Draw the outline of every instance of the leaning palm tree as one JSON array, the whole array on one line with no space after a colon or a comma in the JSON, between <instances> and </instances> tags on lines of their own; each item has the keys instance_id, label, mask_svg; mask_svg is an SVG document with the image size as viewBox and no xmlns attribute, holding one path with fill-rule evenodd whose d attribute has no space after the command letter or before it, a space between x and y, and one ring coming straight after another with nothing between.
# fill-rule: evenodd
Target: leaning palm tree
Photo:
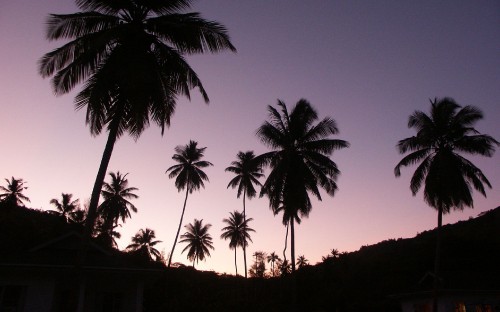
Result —
<instances>
[{"instance_id":1,"label":"leaning palm tree","mask_svg":"<svg viewBox=\"0 0 500 312\"><path fill-rule=\"evenodd\" d=\"M279 260L279 256L273 251L270 255L267 256L267 262L270 263L271 263L271 268L273 278L275 275L275 262Z\"/></svg>"},{"instance_id":2,"label":"leaning palm tree","mask_svg":"<svg viewBox=\"0 0 500 312\"><path fill-rule=\"evenodd\" d=\"M139 190L134 187L128 187L128 179L126 179L128 173L123 175L118 171L115 173L110 171L111 182L109 183L105 182L101 192L104 200L99 207L98 212L104 221L104 229L111 232L118 224L120 218L124 224L126 219L131 217L130 211L137 212L137 208L128 199L136 199L139 197L132 192Z\"/></svg>"},{"instance_id":3,"label":"leaning palm tree","mask_svg":"<svg viewBox=\"0 0 500 312\"><path fill-rule=\"evenodd\" d=\"M222 229L223 232L220 237L225 240L230 239L229 245L230 249L234 249L235 253L234 257L235 265L236 275L238 275L237 264L237 247L242 247L244 251L247 245L248 247L248 241L252 241L251 237L249 232L255 232L255 230L249 227L248 223L253 220L252 218L244 219L244 215L237 211L235 211L230 213L229 219L223 219L223 222L228 225Z\"/></svg>"},{"instance_id":4,"label":"leaning palm tree","mask_svg":"<svg viewBox=\"0 0 500 312\"><path fill-rule=\"evenodd\" d=\"M256 196L257 193L253 184L261 186L262 184L257 180L263 176L261 165L257 162L253 151L242 152L240 151L237 155L238 160L231 163L231 165L224 170L237 174L229 183L227 187L238 188L237 197L238 199L243 193L243 221L246 221L246 211L245 198L247 197L250 199ZM243 245L245 275L245 279L247 276L247 269L246 246Z\"/></svg>"},{"instance_id":5,"label":"leaning palm tree","mask_svg":"<svg viewBox=\"0 0 500 312\"><path fill-rule=\"evenodd\" d=\"M329 158L334 150L348 147L349 143L343 140L331 139L329 137L338 133L336 122L331 118L327 117L315 124L318 116L315 110L306 99L300 99L289 114L284 102L278 100L278 106L281 110L281 114L275 107L268 106L270 120L265 122L257 131L257 135L263 143L272 149L272 151L259 156L258 159L262 164L270 166L271 170L261 190L261 196L266 195L269 199L269 206L275 214L283 211L283 225L290 226L292 270L295 271L295 260L294 222L301 223L301 217L308 217L312 207L309 195L311 192L318 200L322 199L318 187L322 188L332 197L337 189L336 180L340 172L335 163Z\"/></svg>"},{"instance_id":6,"label":"leaning palm tree","mask_svg":"<svg viewBox=\"0 0 500 312\"><path fill-rule=\"evenodd\" d=\"M140 229L132 238L132 243L126 247L128 250L135 251L147 256L151 260L157 260L161 259L161 254L154 246L162 241L157 240L153 240L156 238L154 230L148 228L144 229Z\"/></svg>"},{"instance_id":7,"label":"leaning palm tree","mask_svg":"<svg viewBox=\"0 0 500 312\"><path fill-rule=\"evenodd\" d=\"M179 164L169 167L165 173L169 173L169 178L175 178L175 185L179 192L182 190L186 189L185 199L179 224L168 262L168 267L170 267L178 238L184 215L188 196L189 193L204 187L204 181L209 181L208 177L202 169L214 165L210 162L201 160L204 154L206 147L198 148L198 142L191 140L186 146L177 146L175 149L175 153L172 158Z\"/></svg>"},{"instance_id":8,"label":"leaning palm tree","mask_svg":"<svg viewBox=\"0 0 500 312\"><path fill-rule=\"evenodd\" d=\"M206 256L210 256L210 249L214 250L211 236L208 231L212 224L203 225L203 220L194 219L194 222L189 224L185 226L187 230L181 237L180 243L187 243L187 245L182 251L182 253L187 250L188 251L187 258L193 262L193 268L199 260L204 260Z\"/></svg>"},{"instance_id":9,"label":"leaning palm tree","mask_svg":"<svg viewBox=\"0 0 500 312\"><path fill-rule=\"evenodd\" d=\"M0 194L0 201L13 206L24 206L24 201L30 202L30 199L22 193L22 192L29 187L24 186L25 182L21 179L16 179L13 177L11 177L11 180L5 179L7 183L6 187L0 185L0 190L6 193Z\"/></svg>"},{"instance_id":10,"label":"leaning palm tree","mask_svg":"<svg viewBox=\"0 0 500 312\"><path fill-rule=\"evenodd\" d=\"M61 196L62 199L60 203L59 200L54 198L50 200L50 204L54 205L56 209L55 211L50 211L50 212L55 214L61 216L67 221L69 220L74 211L78 210L79 205L79 201L78 199L74 200L72 200L73 195L72 194L68 194L62 193Z\"/></svg>"},{"instance_id":11,"label":"leaning palm tree","mask_svg":"<svg viewBox=\"0 0 500 312\"><path fill-rule=\"evenodd\" d=\"M46 35L48 40L70 40L62 46L44 55L39 62L39 73L44 77L53 77L52 84L55 94L59 95L68 93L81 83L86 82L75 98L75 109L86 108L86 120L92 135L98 135L107 127L108 137L93 188L86 225L86 238L91 232L96 216L100 193L115 142L125 131L137 140L152 119L163 130L169 126L178 95L190 96L190 89L198 88L207 103L208 97L198 76L185 60L186 55L227 50L236 51L230 40L225 27L217 22L203 19L199 13L182 13L191 7L192 0L148 1L74 0L81 12L70 14L52 14L48 17Z\"/></svg>"},{"instance_id":12,"label":"leaning palm tree","mask_svg":"<svg viewBox=\"0 0 500 312\"><path fill-rule=\"evenodd\" d=\"M421 111L416 111L409 117L408 127L413 128L417 131L416 135L399 141L397 147L401 154L409 153L396 165L394 171L396 178L401 175L401 167L419 164L410 181L410 188L414 197L423 185L424 200L438 212L438 220L434 272L434 286L437 293L438 283L440 248L440 235L442 224L442 216L452 210L462 210L466 207L473 207L472 189L486 196L484 184L491 188L490 183L480 169L461 154L467 154L491 157L499 144L492 136L481 134L473 127L476 122L483 118L483 114L478 108L471 106L460 107L452 98L444 98L431 100L430 116ZM434 305L438 304L435 297Z\"/></svg>"}]
</instances>

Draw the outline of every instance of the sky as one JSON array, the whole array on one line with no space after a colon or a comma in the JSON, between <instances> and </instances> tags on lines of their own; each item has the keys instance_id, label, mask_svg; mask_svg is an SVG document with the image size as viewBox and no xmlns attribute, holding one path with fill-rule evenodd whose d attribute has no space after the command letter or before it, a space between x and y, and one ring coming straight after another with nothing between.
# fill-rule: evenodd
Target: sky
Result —
<instances>
[{"instance_id":1,"label":"sky","mask_svg":"<svg viewBox=\"0 0 500 312\"><path fill-rule=\"evenodd\" d=\"M169 129L162 136L159 128L152 124L137 141L126 135L117 140L108 171L127 173L130 185L138 188L139 199L132 201L140 211L118 229L122 236L118 247L125 248L139 228L152 228L161 242L158 247L168 253L175 237L184 198L164 172L175 163L171 158L175 147L196 139L206 150L204 158L215 165L205 170L210 179L205 188L188 197L184 225L198 218L210 224L215 249L207 260L196 265L199 269L234 274L234 253L220 237L223 220L234 210L242 210L242 199L236 197L236 190L226 188L233 174L224 171L236 157L237 151L253 150L257 155L269 151L255 136L256 129L268 118L267 107L283 99L290 109L301 97L309 100L321 118L329 116L337 121L340 132L335 138L349 141L352 147L334 152L332 156L342 173L338 181L339 190L333 198L323 193L323 202L313 201L313 210L296 229L296 256L303 255L314 265L333 248L346 253L387 239L410 238L437 225L437 212L424 203L422 193L412 196L408 183L415 167L403 169L401 178L395 178L393 168L402 157L395 148L397 141L415 134L407 125L408 116L417 109L428 113L432 98L452 97L461 105L475 105L483 111L485 117L475 128L500 140L500 1L370 1L284 0L270 1L198 0L192 7L205 18L225 24L238 52L189 56L188 61L198 74L211 98L207 106L195 89L190 100L180 98ZM60 199L62 192L71 193L83 202L89 198L105 144L106 133L93 138L85 124L85 111L75 111L73 101L77 90L62 96L54 96L49 79L42 79L37 72L37 63L41 56L65 42L47 42L44 33L48 13L71 13L79 11L73 2L65 0L18 0L0 2L0 143L0 178L24 178L29 188L24 192L31 200L29 207L49 210L51 198ZM280 216L273 216L266 198L255 198L247 202L247 215L254 219L249 225L256 230L247 251L249 258L256 251L275 252L282 256L286 232ZM487 189L487 199L474 192L474 209L455 211L444 217L444 224L465 220L500 205L500 156L498 152L491 158L469 157L487 176L494 189ZM179 244L172 260L189 264ZM242 252L238 252L239 273L243 270Z\"/></svg>"}]
</instances>

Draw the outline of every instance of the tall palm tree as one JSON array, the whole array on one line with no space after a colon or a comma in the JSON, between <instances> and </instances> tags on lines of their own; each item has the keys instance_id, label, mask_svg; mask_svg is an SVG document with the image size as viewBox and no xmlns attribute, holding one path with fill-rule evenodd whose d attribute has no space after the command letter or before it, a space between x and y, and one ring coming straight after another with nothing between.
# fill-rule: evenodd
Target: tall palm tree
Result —
<instances>
[{"instance_id":1,"label":"tall palm tree","mask_svg":"<svg viewBox=\"0 0 500 312\"><path fill-rule=\"evenodd\" d=\"M131 217L130 211L137 212L137 208L128 199L136 199L139 197L132 192L139 190L134 187L128 187L129 183L127 177L128 173L123 175L118 171L115 173L110 171L111 182L109 183L105 182L101 192L104 200L99 207L99 215L101 215L104 221L104 229L111 232L118 224L120 218L124 224L126 219Z\"/></svg>"},{"instance_id":2,"label":"tall palm tree","mask_svg":"<svg viewBox=\"0 0 500 312\"><path fill-rule=\"evenodd\" d=\"M204 260L206 256L210 256L210 249L214 250L211 236L208 231L212 224L203 225L203 220L194 219L194 222L189 224L185 226L187 230L181 237L180 243L187 243L187 245L182 251L183 254L186 250L188 251L187 258L193 262L193 268L195 265L195 261L197 264L199 260Z\"/></svg>"},{"instance_id":3,"label":"tall palm tree","mask_svg":"<svg viewBox=\"0 0 500 312\"><path fill-rule=\"evenodd\" d=\"M0 194L0 201L13 206L24 206L24 201L30 202L29 198L22 193L29 187L24 186L25 182L21 179L16 179L13 177L11 177L11 180L5 179L7 183L6 187L0 185L0 190L6 193Z\"/></svg>"},{"instance_id":4,"label":"tall palm tree","mask_svg":"<svg viewBox=\"0 0 500 312\"><path fill-rule=\"evenodd\" d=\"M210 162L201 160L207 147L198 148L198 144L196 141L190 140L190 142L184 146L179 145L175 149L175 153L172 158L179 164L169 167L167 170L169 178L175 178L175 185L179 192L182 190L186 189L186 193L181 216L174 242L170 255L168 263L168 267L170 267L178 238L184 215L188 196L189 193L204 187L204 181L209 181L208 177L202 169L214 165Z\"/></svg>"},{"instance_id":5,"label":"tall palm tree","mask_svg":"<svg viewBox=\"0 0 500 312\"><path fill-rule=\"evenodd\" d=\"M302 217L307 217L312 209L309 193L313 194L318 200L322 200L318 186L324 189L332 197L337 189L336 180L340 172L336 165L329 157L335 150L348 147L349 143L343 140L332 139L328 136L338 134L336 122L328 116L314 125L318 118L316 111L306 99L300 99L289 114L284 102L278 100L278 106L281 110L281 114L275 107L268 106L270 120L265 122L257 131L257 135L263 143L273 150L257 157L265 165L269 165L271 170L261 190L261 195L267 195L270 207L275 214L283 211L283 225L290 225L292 270L295 271L295 260L294 222L300 223Z\"/></svg>"},{"instance_id":6,"label":"tall palm tree","mask_svg":"<svg viewBox=\"0 0 500 312\"><path fill-rule=\"evenodd\" d=\"M68 93L80 83L85 82L83 88L75 98L75 109L86 108L86 120L92 135L99 135L105 127L108 131L108 138L93 188L86 226L87 238L91 232L96 216L100 193L115 142L126 131L136 140L149 125L150 119L160 126L162 133L169 124L179 95L190 97L190 89L197 87L207 103L208 97L198 76L186 61L185 55L228 50L235 52L225 27L217 22L203 19L199 13L182 13L191 7L192 0L148 1L74 0L81 12L70 14L51 14L48 19L46 32L47 40L70 40L62 46L44 55L39 62L39 73L44 77L53 77L52 86L57 95Z\"/></svg>"},{"instance_id":7,"label":"tall palm tree","mask_svg":"<svg viewBox=\"0 0 500 312\"><path fill-rule=\"evenodd\" d=\"M246 221L246 211L245 198L247 197L250 199L256 196L257 193L255 189L254 184L261 186L263 186L258 179L263 177L261 165L257 162L253 151L242 152L240 151L237 155L238 160L232 162L230 166L224 170L237 174L228 184L227 188L231 187L234 188L238 187L237 198L239 198L243 193L243 220ZM246 246L243 245L245 276L247 279L247 269Z\"/></svg>"},{"instance_id":8,"label":"tall palm tree","mask_svg":"<svg viewBox=\"0 0 500 312\"><path fill-rule=\"evenodd\" d=\"M55 205L56 211L51 211L51 212L61 216L67 221L68 221L72 214L75 210L78 210L79 205L79 201L78 199L74 200L72 200L73 195L72 194L68 194L62 193L61 196L62 199L60 203L59 200L54 198L50 200L50 204L51 204Z\"/></svg>"},{"instance_id":9,"label":"tall palm tree","mask_svg":"<svg viewBox=\"0 0 500 312\"><path fill-rule=\"evenodd\" d=\"M230 249L234 249L235 253L235 265L236 275L238 275L237 266L237 247L242 247L244 251L247 245L248 247L248 241L252 241L251 237L249 232L255 232L255 230L249 227L248 223L253 220L252 218L244 219L244 215L237 211L235 211L230 213L229 219L223 219L223 222L228 225L222 229L223 232L220 237L225 240L230 239L229 245Z\"/></svg>"},{"instance_id":10,"label":"tall palm tree","mask_svg":"<svg viewBox=\"0 0 500 312\"><path fill-rule=\"evenodd\" d=\"M309 265L309 260L304 257L306 256L302 255L297 258L296 264L298 267L299 268L305 267L305 266Z\"/></svg>"},{"instance_id":11,"label":"tall palm tree","mask_svg":"<svg viewBox=\"0 0 500 312\"><path fill-rule=\"evenodd\" d=\"M271 263L271 268L273 278L275 275L275 262L279 260L279 256L273 251L270 255L267 256L267 262L270 263Z\"/></svg>"},{"instance_id":12,"label":"tall palm tree","mask_svg":"<svg viewBox=\"0 0 500 312\"><path fill-rule=\"evenodd\" d=\"M147 228L145 229L140 229L132 238L132 243L127 246L126 248L132 251L136 251L146 255L148 259L155 260L161 259L161 254L154 246L162 241L157 240L153 240L156 238L154 230Z\"/></svg>"},{"instance_id":13,"label":"tall palm tree","mask_svg":"<svg viewBox=\"0 0 500 312\"><path fill-rule=\"evenodd\" d=\"M410 181L410 188L414 197L424 185L424 200L438 212L438 221L434 273L435 280L434 287L437 292L438 283L440 248L440 235L442 224L442 216L453 210L462 210L466 207L473 207L472 189L486 196L484 184L491 188L490 183L480 169L461 154L467 154L491 157L499 143L492 136L481 134L474 128L474 124L484 117L478 108L471 106L460 107L452 98L444 98L431 100L430 116L421 111L416 111L408 118L408 127L417 130L417 135L398 141L397 148L402 155L408 153L396 166L394 170L396 178L401 175L401 167L419 164Z\"/></svg>"}]
</instances>

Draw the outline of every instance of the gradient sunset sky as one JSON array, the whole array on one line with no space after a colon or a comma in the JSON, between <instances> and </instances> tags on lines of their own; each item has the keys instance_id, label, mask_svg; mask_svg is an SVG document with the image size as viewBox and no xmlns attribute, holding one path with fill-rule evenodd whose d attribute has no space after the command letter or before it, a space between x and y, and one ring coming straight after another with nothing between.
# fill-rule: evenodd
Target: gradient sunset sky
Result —
<instances>
[{"instance_id":1,"label":"gradient sunset sky","mask_svg":"<svg viewBox=\"0 0 500 312\"><path fill-rule=\"evenodd\" d=\"M415 110L430 111L429 98L452 97L461 105L476 105L486 116L475 128L500 140L500 1L397 1L199 0L191 10L201 12L204 18L219 21L226 26L238 53L192 56L187 59L203 81L211 101L207 107L195 89L191 102L180 98L171 126L162 138L159 127L151 126L136 142L127 135L118 140L109 167L110 171L128 172L130 185L138 188L139 199L133 202L140 210L118 230L122 235L119 245L123 249L140 228L151 227L163 243L158 247L169 253L176 232L184 197L164 172L175 162L171 159L175 147L192 139L207 147L206 159L215 165L205 170L211 180L204 189L189 196L184 223L199 219L211 223L215 249L206 262L200 262L198 268L234 274L233 253L219 236L230 211L242 210L242 200L236 198L236 191L226 187L233 174L224 171L239 151L254 150L257 155L268 150L255 136L255 131L267 117L267 105L276 105L277 99L283 99L290 108L301 98L309 100L321 117L330 116L337 121L341 133L335 137L349 141L352 147L335 152L332 156L342 173L338 181L339 191L332 199L323 193L323 202L314 202L311 214L296 229L296 256L303 255L314 265L333 248L348 252L391 238L408 238L436 226L438 213L424 203L422 193L412 197L408 182L415 168L404 169L400 178L394 178L393 168L402 157L395 148L397 141L415 133L407 128L407 117ZM54 97L49 79L42 79L37 73L37 62L42 55L63 44L45 40L45 21L49 13L73 13L79 10L70 0L18 0L0 2L0 131L1 135L0 178L23 178L29 187L25 194L32 200L28 207L50 210L49 200L69 192L83 201L89 198L108 134L92 137L85 123L85 111L74 111L73 101L75 93ZM285 232L280 216L273 217L266 198L247 200L247 214L255 220L249 225L256 230L247 255L259 250L282 254ZM493 186L485 198L475 192L475 208L444 216L444 223L455 223L500 205L500 152L490 158L470 158L486 175ZM173 260L189 264L179 244ZM242 253L238 252L239 272L243 271Z\"/></svg>"}]
</instances>

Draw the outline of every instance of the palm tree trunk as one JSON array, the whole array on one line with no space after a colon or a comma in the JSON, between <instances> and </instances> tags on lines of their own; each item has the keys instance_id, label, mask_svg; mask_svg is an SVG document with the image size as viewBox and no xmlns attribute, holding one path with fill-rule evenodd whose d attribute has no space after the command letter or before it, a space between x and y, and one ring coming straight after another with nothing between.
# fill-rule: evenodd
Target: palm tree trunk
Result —
<instances>
[{"instance_id":1,"label":"palm tree trunk","mask_svg":"<svg viewBox=\"0 0 500 312\"><path fill-rule=\"evenodd\" d=\"M287 224L286 231L285 242L285 246L283 250L283 254L284 262L287 260L286 255L287 244L288 238L289 222Z\"/></svg>"},{"instance_id":2,"label":"palm tree trunk","mask_svg":"<svg viewBox=\"0 0 500 312\"><path fill-rule=\"evenodd\" d=\"M243 242L243 248L244 260L245 278L247 278L247 265L246 248L246 242ZM243 212L244 224L246 224L246 208L245 201L246 193L246 189L244 189L243 198Z\"/></svg>"},{"instance_id":3,"label":"palm tree trunk","mask_svg":"<svg viewBox=\"0 0 500 312\"><path fill-rule=\"evenodd\" d=\"M102 187L112 153L118 134L119 122L119 118L116 118L111 121L108 137L103 154L92 192L91 199L85 223L84 231L79 249L75 267L80 280L80 287L85 287L85 283L82 282L83 276L82 268L90 239L94 226L97 213L97 208ZM84 289L79 289L79 301L83 300ZM78 307L78 311L80 312L83 307L83 302L79 302Z\"/></svg>"},{"instance_id":4,"label":"palm tree trunk","mask_svg":"<svg viewBox=\"0 0 500 312\"><path fill-rule=\"evenodd\" d=\"M189 187L187 185L186 188L186 193L183 208L179 224L178 228L174 242L170 255L168 265L169 268L171 265L171 264L174 252L178 238L183 220L184 215L187 201L189 191ZM194 260L193 262L193 269L194 267Z\"/></svg>"},{"instance_id":5,"label":"palm tree trunk","mask_svg":"<svg viewBox=\"0 0 500 312\"><path fill-rule=\"evenodd\" d=\"M291 227L291 257L292 269L292 273L295 272L295 248L294 229L294 218L292 217L290 221Z\"/></svg>"},{"instance_id":6,"label":"palm tree trunk","mask_svg":"<svg viewBox=\"0 0 500 312\"><path fill-rule=\"evenodd\" d=\"M433 301L433 312L438 312L438 303L439 281L439 272L440 256L441 234L442 222L442 218L443 210L441 204L438 210L438 226L436 232L436 248L435 253L434 274L434 278Z\"/></svg>"},{"instance_id":7,"label":"palm tree trunk","mask_svg":"<svg viewBox=\"0 0 500 312\"><path fill-rule=\"evenodd\" d=\"M237 249L235 246L235 264L236 276L238 276L237 265Z\"/></svg>"}]
</instances>

